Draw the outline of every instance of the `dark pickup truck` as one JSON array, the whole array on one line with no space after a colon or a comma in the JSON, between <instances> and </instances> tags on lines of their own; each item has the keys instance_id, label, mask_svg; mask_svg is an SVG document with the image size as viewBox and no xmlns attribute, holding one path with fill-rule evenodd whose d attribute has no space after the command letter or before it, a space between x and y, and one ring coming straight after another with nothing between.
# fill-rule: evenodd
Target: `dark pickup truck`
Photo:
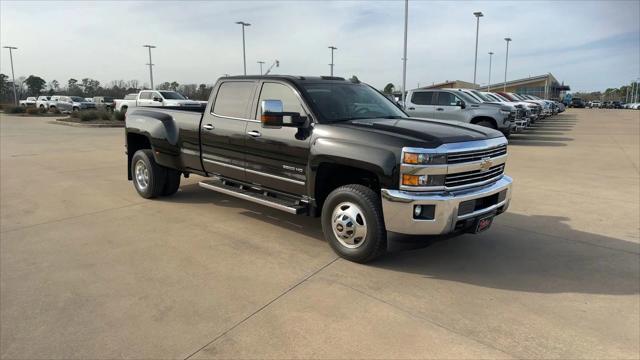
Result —
<instances>
[{"instance_id":1,"label":"dark pickup truck","mask_svg":"<svg viewBox=\"0 0 640 360\"><path fill-rule=\"evenodd\" d=\"M425 235L483 231L490 226L494 216L505 211L509 205L512 180L504 174L507 155L507 141L499 131L474 125L410 118L390 100L368 85L335 77L242 76L219 78L204 109L131 108L126 117L126 142L128 158L128 176L141 196L147 198L172 195L178 190L181 176L195 174L206 177L199 184L204 188L292 213L320 217L325 236L332 248L342 257L355 262L367 262L384 253L387 245L387 231L406 234Z\"/></svg>"}]
</instances>

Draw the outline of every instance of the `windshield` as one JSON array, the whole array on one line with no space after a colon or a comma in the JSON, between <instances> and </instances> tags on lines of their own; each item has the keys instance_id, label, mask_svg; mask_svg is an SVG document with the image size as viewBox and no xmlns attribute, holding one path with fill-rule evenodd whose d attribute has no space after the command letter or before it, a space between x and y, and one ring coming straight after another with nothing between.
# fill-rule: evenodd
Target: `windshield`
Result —
<instances>
[{"instance_id":1,"label":"windshield","mask_svg":"<svg viewBox=\"0 0 640 360\"><path fill-rule=\"evenodd\" d=\"M185 98L184 96L179 93L171 91L160 91L160 94L166 99L175 99L184 100Z\"/></svg>"},{"instance_id":2,"label":"windshield","mask_svg":"<svg viewBox=\"0 0 640 360\"><path fill-rule=\"evenodd\" d=\"M475 90L471 92L483 101L486 102L494 102L495 100L489 97L489 96Z\"/></svg>"},{"instance_id":3,"label":"windshield","mask_svg":"<svg viewBox=\"0 0 640 360\"><path fill-rule=\"evenodd\" d=\"M77 102L85 102L85 99L80 97L74 96L72 96L71 99L72 101Z\"/></svg>"},{"instance_id":4,"label":"windshield","mask_svg":"<svg viewBox=\"0 0 640 360\"><path fill-rule=\"evenodd\" d=\"M320 122L334 122L358 119L375 118L400 118L408 116L387 98L367 85L363 84L325 82L327 83L317 83L305 84L304 87L308 95L313 106L324 121Z\"/></svg>"}]
</instances>

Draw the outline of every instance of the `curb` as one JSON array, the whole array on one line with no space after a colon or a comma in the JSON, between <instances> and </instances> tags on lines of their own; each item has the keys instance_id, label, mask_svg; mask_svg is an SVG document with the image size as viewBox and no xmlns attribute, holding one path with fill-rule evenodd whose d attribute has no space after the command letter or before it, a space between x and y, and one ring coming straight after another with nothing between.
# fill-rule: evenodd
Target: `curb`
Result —
<instances>
[{"instance_id":1,"label":"curb","mask_svg":"<svg viewBox=\"0 0 640 360\"><path fill-rule=\"evenodd\" d=\"M48 123L53 124L75 127L88 128L124 128L124 120L121 125L119 124L87 124L70 122L66 121L56 120L54 121L48 121Z\"/></svg>"}]
</instances>

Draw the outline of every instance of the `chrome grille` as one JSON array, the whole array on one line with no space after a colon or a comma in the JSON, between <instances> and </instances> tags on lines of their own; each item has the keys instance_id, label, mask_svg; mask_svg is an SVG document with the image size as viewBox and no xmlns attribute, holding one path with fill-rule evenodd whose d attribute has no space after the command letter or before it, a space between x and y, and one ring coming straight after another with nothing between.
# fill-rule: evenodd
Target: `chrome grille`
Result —
<instances>
[{"instance_id":1,"label":"chrome grille","mask_svg":"<svg viewBox=\"0 0 640 360\"><path fill-rule=\"evenodd\" d=\"M448 188L455 188L473 184L479 184L490 181L503 175L505 164L501 164L493 167L486 171L479 170L450 174L446 175L445 182L445 186Z\"/></svg>"},{"instance_id":2,"label":"chrome grille","mask_svg":"<svg viewBox=\"0 0 640 360\"><path fill-rule=\"evenodd\" d=\"M447 156L447 163L450 164L466 163L467 162L479 161L487 157L492 158L505 155L507 154L507 146L508 145L504 144L497 147L486 149L474 151L470 151L454 153L449 153Z\"/></svg>"}]
</instances>

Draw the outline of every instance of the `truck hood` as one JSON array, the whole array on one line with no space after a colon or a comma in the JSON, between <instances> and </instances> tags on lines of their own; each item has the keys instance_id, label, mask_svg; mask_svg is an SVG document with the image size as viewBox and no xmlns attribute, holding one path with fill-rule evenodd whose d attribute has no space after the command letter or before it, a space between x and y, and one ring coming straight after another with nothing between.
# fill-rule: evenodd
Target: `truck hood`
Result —
<instances>
[{"instance_id":1,"label":"truck hood","mask_svg":"<svg viewBox=\"0 0 640 360\"><path fill-rule=\"evenodd\" d=\"M336 124L334 125L353 128L366 129L377 132L385 133L387 135L398 137L409 137L421 142L426 142L429 147L436 147L442 144L460 142L489 139L504 136L501 132L489 128L458 122L447 122L438 120L422 118L408 118L394 119L374 118L372 119L360 119Z\"/></svg>"}]
</instances>

